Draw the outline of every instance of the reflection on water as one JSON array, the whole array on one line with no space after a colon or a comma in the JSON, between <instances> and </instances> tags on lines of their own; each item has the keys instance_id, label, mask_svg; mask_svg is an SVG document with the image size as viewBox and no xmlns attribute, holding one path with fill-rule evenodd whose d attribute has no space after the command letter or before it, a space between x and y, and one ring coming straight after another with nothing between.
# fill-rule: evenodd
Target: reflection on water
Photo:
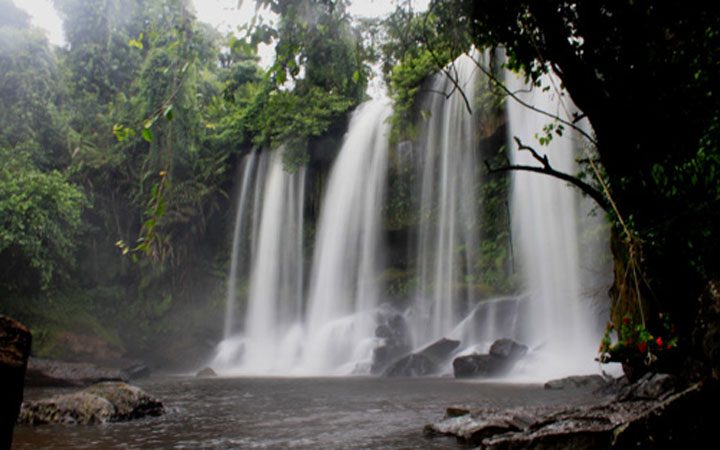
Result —
<instances>
[{"instance_id":1,"label":"reflection on water","mask_svg":"<svg viewBox=\"0 0 720 450\"><path fill-rule=\"evenodd\" d=\"M576 391L546 391L539 385L495 384L468 382L445 378L419 379L350 378L216 378L212 379L180 378L149 379L137 384L146 391L162 399L170 411L166 416L131 422L88 426L69 425L19 426L15 428L14 449L125 449L174 448L180 449L289 448L355 449L362 448L463 448L451 438L429 439L422 436L422 426L443 416L446 406L485 406L508 407L525 405L578 404L592 400L589 394ZM28 392L25 397L36 397L38 392Z\"/></svg>"}]
</instances>

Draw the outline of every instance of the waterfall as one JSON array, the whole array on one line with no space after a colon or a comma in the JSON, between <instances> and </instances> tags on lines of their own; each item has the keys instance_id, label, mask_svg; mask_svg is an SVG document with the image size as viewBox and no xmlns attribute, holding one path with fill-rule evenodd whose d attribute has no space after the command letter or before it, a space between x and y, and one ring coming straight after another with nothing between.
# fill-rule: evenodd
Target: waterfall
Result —
<instances>
[{"instance_id":1,"label":"waterfall","mask_svg":"<svg viewBox=\"0 0 720 450\"><path fill-rule=\"evenodd\" d=\"M252 178L255 171L255 167L257 159L257 153L253 152L244 158L241 165L241 187L239 192L233 232L231 255L231 264L230 271L228 275L228 284L226 294L226 306L224 330L224 338L226 339L233 335L235 331L235 325L237 284L238 276L240 276L245 272L241 266L243 261L242 248L243 238L246 232L247 224L248 201L251 196Z\"/></svg>"},{"instance_id":2,"label":"waterfall","mask_svg":"<svg viewBox=\"0 0 720 450\"><path fill-rule=\"evenodd\" d=\"M252 158L245 162L236 218L235 232L239 234L246 227L247 215L244 210L250 195L251 176L255 177L250 239L249 290L245 315L245 322L241 335L231 335L234 330L226 331L229 336L220 344L213 364L222 370L244 373L262 373L289 371L299 354L296 346L298 329L302 324L303 282L303 224L305 169L301 168L295 173L285 172L282 162L282 147L271 152L263 152L257 165ZM235 299L230 290L235 290L239 244L234 241L228 299Z\"/></svg>"},{"instance_id":3,"label":"waterfall","mask_svg":"<svg viewBox=\"0 0 720 450\"><path fill-rule=\"evenodd\" d=\"M595 241L581 242L581 234L590 227L601 227L601 218L588 218L592 200L582 198L579 191L563 181L544 175L519 171L513 173L512 211L513 229L520 269L529 298L527 320L523 325L523 338L532 346L540 347L543 355L542 368L533 368L549 375L597 371L597 364L592 361L600 338L593 312L592 299L587 290L589 284L602 284L591 269L603 263L599 260L606 249L597 248ZM579 139L577 133L567 129L561 137L555 134L547 147L540 145L536 136L543 136L543 126L553 122L550 118L533 111L510 98L507 105L509 158L513 165L540 166L528 151L518 151L515 137L548 157L553 169L570 174L578 173L576 159L579 154ZM524 102L559 117L566 117L561 101L574 108L565 94L558 95L554 90L528 89L524 82L508 71L506 75L509 88ZM549 76L542 80L545 86L551 85Z\"/></svg>"},{"instance_id":4,"label":"waterfall","mask_svg":"<svg viewBox=\"0 0 720 450\"><path fill-rule=\"evenodd\" d=\"M386 180L389 126L386 120L392 111L386 101L373 101L360 106L353 116L342 146L331 171L322 204L322 211L318 223L309 294L309 305L306 319L309 339L305 356L305 370L314 373L326 373L336 370L346 372L357 369L352 365L362 362L368 363L371 355L375 324L373 318L380 294L379 275L383 261L382 257L381 220Z\"/></svg>"},{"instance_id":5,"label":"waterfall","mask_svg":"<svg viewBox=\"0 0 720 450\"><path fill-rule=\"evenodd\" d=\"M475 260L475 253L478 246L477 175L475 117L472 112L475 102L476 65L470 57L462 56L451 66L462 92L443 74L436 75L431 82L429 100L426 105L425 122L422 126L419 173L420 205L419 234L416 246L419 281L410 320L416 347L446 335L454 327L474 302L472 293L465 281L470 267ZM448 98L442 93L452 93Z\"/></svg>"},{"instance_id":6,"label":"waterfall","mask_svg":"<svg viewBox=\"0 0 720 450\"><path fill-rule=\"evenodd\" d=\"M318 375L378 372L411 348L417 349L444 337L461 340L460 352L486 351L494 340L509 337L531 347L530 357L519 368L520 375L535 379L597 370L592 360L599 335L591 290L603 292L607 278L595 275L609 269L601 267L602 239L587 239L588 231L602 236L600 217L589 217L590 202L560 180L532 173L512 173L510 207L485 209L489 201L506 205L505 198L490 198L492 177L485 179L481 154L498 155L507 131L507 153L513 165L538 165L526 152L517 152L513 137L537 148L535 137L550 120L508 98L504 111L488 100L487 81L475 62L488 61L489 55L460 56L448 69L455 80L438 73L427 82L417 143L398 145L395 162L412 165L408 193L414 208L407 230L412 254L401 266L415 272L407 296L392 304L381 275L386 268L387 231L384 226L390 152L388 119L392 111L386 100L367 102L356 109L324 185L318 216L305 224L305 167L292 174L283 169L281 149L249 155L242 163L228 284L225 338L218 346L212 366L223 373ZM546 151L554 168L569 173L576 172L577 138L569 130L539 150ZM551 92L528 88L508 73L509 86L527 103L557 114L561 105ZM510 281L494 299L482 269L488 256L504 258L504 252L517 263L496 266ZM492 237L481 225L489 221L507 228L506 250L482 250ZM235 300L242 282L248 286L246 302ZM313 237L312 255L303 253L305 235ZM515 273L520 273L521 286L513 292ZM499 184L507 191L507 178ZM497 214L509 219L498 222Z\"/></svg>"}]
</instances>

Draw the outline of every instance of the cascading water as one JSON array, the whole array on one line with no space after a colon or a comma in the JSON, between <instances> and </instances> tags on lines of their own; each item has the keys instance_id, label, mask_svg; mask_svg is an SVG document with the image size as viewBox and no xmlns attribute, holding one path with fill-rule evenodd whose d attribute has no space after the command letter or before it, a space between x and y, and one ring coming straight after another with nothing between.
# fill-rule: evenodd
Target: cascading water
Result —
<instances>
[{"instance_id":1,"label":"cascading water","mask_svg":"<svg viewBox=\"0 0 720 450\"><path fill-rule=\"evenodd\" d=\"M426 109L429 117L424 125L421 138L420 193L420 219L417 260L419 280L415 303L409 316L415 346L426 344L450 332L474 302L467 283L463 286L469 267L475 260L475 252L478 247L477 170L474 116L468 108L474 108L477 67L470 57L462 56L451 65L460 90L443 74L435 75L430 87L431 94ZM442 93L452 93L448 98Z\"/></svg>"},{"instance_id":2,"label":"cascading water","mask_svg":"<svg viewBox=\"0 0 720 450\"><path fill-rule=\"evenodd\" d=\"M255 168L257 160L257 153L253 152L245 157L242 163L241 170L241 186L238 199L232 243L231 262L230 271L228 275L228 283L226 295L226 306L224 330L224 338L226 339L232 336L235 330L236 301L238 276L242 273L246 273L241 264L248 258L243 258L241 246L242 247L247 226L248 202L251 196L252 179L255 172Z\"/></svg>"},{"instance_id":3,"label":"cascading water","mask_svg":"<svg viewBox=\"0 0 720 450\"><path fill-rule=\"evenodd\" d=\"M283 372L289 370L298 354L291 346L297 339L297 331L302 322L303 284L303 256L302 249L305 171L302 167L295 173L285 172L282 162L282 148L271 152L262 152L255 175L255 187L252 220L250 269L249 274L249 289L244 328L241 334L227 337L219 346L214 363L220 370L247 373ZM243 175L243 188L239 196L236 231L240 233L245 222L244 208L250 194L245 187L250 185L252 170L250 165L253 160L249 159ZM232 273L229 283L234 291L237 272ZM239 246L234 244L233 260L237 261ZM229 293L228 299L235 296Z\"/></svg>"},{"instance_id":4,"label":"cascading water","mask_svg":"<svg viewBox=\"0 0 720 450\"><path fill-rule=\"evenodd\" d=\"M380 294L379 275L383 260L381 255L382 237L380 229L387 171L389 118L391 110L386 101L373 101L360 106L353 116L345 140L332 169L323 201L316 239L306 321L308 338L302 371L312 373L348 373L358 369L357 364L364 363L369 367L374 341L375 324L373 318Z\"/></svg>"},{"instance_id":5,"label":"cascading water","mask_svg":"<svg viewBox=\"0 0 720 450\"><path fill-rule=\"evenodd\" d=\"M350 127L330 174L317 227L315 248L306 305L304 298L302 241L303 233L304 168L293 174L284 172L279 149L268 156L263 153L257 166L252 219L252 251L248 301L244 331L234 336L228 336L219 346L212 365L224 373L263 374L346 374L357 370L359 364L369 365L374 343L374 316L380 292L379 272L382 265L381 246L381 219L387 167L388 139L387 119L391 111L386 101L373 101L360 106L353 116ZM241 212L251 194L247 189L255 162L248 158L244 166L235 233L244 229L247 216ZM229 303L234 299L235 279L239 258L235 253L239 245L235 236L228 298Z\"/></svg>"},{"instance_id":6,"label":"cascading water","mask_svg":"<svg viewBox=\"0 0 720 450\"><path fill-rule=\"evenodd\" d=\"M442 73L432 78L423 111L426 119L420 126L420 146L403 146L399 161L411 162L416 168L416 220L411 268L415 270L416 289L408 299L404 313L387 304L380 273L385 269L383 217L389 153L389 106L385 100L362 104L353 115L342 146L330 170L317 219L310 271L304 271L303 245L305 170L292 174L283 170L279 150L248 157L243 164L228 291L226 339L220 344L212 366L224 373L317 375L363 373L382 370L389 361L376 365L374 349L397 344L405 351L423 346L443 337L460 340L463 351L486 350L496 338L513 338L532 347L525 374L535 379L588 370L598 337L585 291L589 277L580 264L579 239L584 227L598 225L586 219L588 205L577 193L557 180L535 174L519 173L512 176L512 232L518 272L522 273L524 294L493 299L475 296L475 288L480 285L482 218L483 188L478 149L491 144L490 136L503 136L491 126L480 134L478 123L490 124L498 111L484 111L474 93L482 80L475 61L488 56L462 56L451 65L459 88ZM508 100L506 126L509 135L530 144L548 120ZM576 148L567 137L554 139L548 150L553 167L572 173ZM243 327L234 326L236 275L250 283ZM547 94L536 90L522 96L525 101L543 109L558 109L558 103ZM388 326L407 327L412 343L387 343ZM509 138L508 152L514 164L531 164L516 149ZM597 258L585 243L583 264ZM248 265L235 253L244 247L250 255ZM511 90L520 90L521 84L512 84ZM242 241L249 227L249 240Z\"/></svg>"},{"instance_id":7,"label":"cascading water","mask_svg":"<svg viewBox=\"0 0 720 450\"><path fill-rule=\"evenodd\" d=\"M571 373L584 373L597 371L597 364L593 362L594 351L600 338L588 285L602 283L592 268L602 264L601 257L604 250L594 247L598 241L587 240L581 244L580 235L588 227L601 227L600 218L587 218L592 205L565 182L549 176L517 171L513 173L512 216L515 241L520 268L529 300L527 318L523 325L522 338L530 345L540 348L540 364L532 368L533 374L544 378ZM576 173L578 169L575 161L579 150L577 133L567 130L561 136L555 135L546 147L540 146L536 135L542 135L544 126L551 123L551 119L509 99L507 107L510 161L515 165L540 166L528 151L518 151L515 138L547 155L553 168L569 174ZM561 102L567 102L569 108L573 107L565 95L560 96L552 90L528 89L524 82L508 71L506 75L509 88L525 103L559 117L567 117ZM550 77L541 80L549 87Z\"/></svg>"}]
</instances>

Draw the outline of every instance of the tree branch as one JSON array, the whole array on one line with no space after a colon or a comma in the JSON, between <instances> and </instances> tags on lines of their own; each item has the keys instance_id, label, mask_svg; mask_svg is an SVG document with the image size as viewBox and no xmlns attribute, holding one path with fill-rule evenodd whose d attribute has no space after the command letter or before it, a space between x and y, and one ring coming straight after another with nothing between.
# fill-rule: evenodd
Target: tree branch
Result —
<instances>
[{"instance_id":1,"label":"tree branch","mask_svg":"<svg viewBox=\"0 0 720 450\"><path fill-rule=\"evenodd\" d=\"M518 146L518 150L527 150L532 154L533 158L540 162L543 166L511 165L492 168L486 159L484 162L489 173L496 173L514 171L527 171L551 176L560 179L569 183L580 189L584 193L593 199L604 211L608 212L612 211L612 207L601 192L574 176L556 170L551 167L547 155L540 156L534 148L524 145L518 137L513 137Z\"/></svg>"},{"instance_id":2,"label":"tree branch","mask_svg":"<svg viewBox=\"0 0 720 450\"><path fill-rule=\"evenodd\" d=\"M581 119L576 118L572 121L565 120L556 115L536 107L519 98L516 93L508 89L506 85L493 74L478 61L469 54L468 55L478 68L492 81L502 90L508 95L523 106L531 110L539 113L555 120L575 130L597 147L597 141L585 131L575 124ZM581 118L585 116L584 115L579 117Z\"/></svg>"}]
</instances>

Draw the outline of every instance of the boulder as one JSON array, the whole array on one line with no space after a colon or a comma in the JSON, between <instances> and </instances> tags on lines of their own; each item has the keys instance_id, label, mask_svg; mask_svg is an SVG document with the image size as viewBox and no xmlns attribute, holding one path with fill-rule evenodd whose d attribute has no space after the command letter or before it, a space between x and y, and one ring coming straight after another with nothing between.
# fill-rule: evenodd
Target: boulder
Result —
<instances>
[{"instance_id":1,"label":"boulder","mask_svg":"<svg viewBox=\"0 0 720 450\"><path fill-rule=\"evenodd\" d=\"M560 379L552 380L545 383L544 388L551 390L573 389L578 388L584 388L588 387L594 389L598 389L605 388L610 382L600 375L587 375L583 376L571 376Z\"/></svg>"},{"instance_id":2,"label":"boulder","mask_svg":"<svg viewBox=\"0 0 720 450\"><path fill-rule=\"evenodd\" d=\"M73 363L41 358L29 358L25 382L29 386L85 387L97 383L105 381L120 381L127 382L129 379L128 375L120 369L102 367L89 363Z\"/></svg>"},{"instance_id":3,"label":"boulder","mask_svg":"<svg viewBox=\"0 0 720 450\"><path fill-rule=\"evenodd\" d=\"M528 348L527 346L517 343L510 339L497 339L492 345L489 352L490 355L499 358L516 360L526 355Z\"/></svg>"},{"instance_id":4,"label":"boulder","mask_svg":"<svg viewBox=\"0 0 720 450\"><path fill-rule=\"evenodd\" d=\"M387 377L406 377L427 376L436 374L441 370L443 365L449 360L454 350L459 346L460 342L443 338L417 352L401 358L390 365L383 375Z\"/></svg>"},{"instance_id":5,"label":"boulder","mask_svg":"<svg viewBox=\"0 0 720 450\"><path fill-rule=\"evenodd\" d=\"M159 416L165 412L162 402L138 388L121 382L106 382L97 384L75 393L60 395L45 399L23 403L17 423L35 425L53 423L78 424L91 424L131 420L149 416Z\"/></svg>"},{"instance_id":6,"label":"boulder","mask_svg":"<svg viewBox=\"0 0 720 450\"><path fill-rule=\"evenodd\" d=\"M3 398L0 404L0 448L11 448L13 428L19 413L23 398L24 381L27 363L30 351L32 338L29 330L11 318L0 314L0 379L2 383Z\"/></svg>"},{"instance_id":7,"label":"boulder","mask_svg":"<svg viewBox=\"0 0 720 450\"><path fill-rule=\"evenodd\" d=\"M199 377L213 377L217 376L217 374L213 369L209 367L206 367L197 372L196 376Z\"/></svg>"},{"instance_id":8,"label":"boulder","mask_svg":"<svg viewBox=\"0 0 720 450\"><path fill-rule=\"evenodd\" d=\"M503 376L510 372L518 360L524 356L527 352L528 348L509 339L501 339L494 342L490 349L489 354L475 354L458 357L453 362L454 377L459 378L466 378L483 377L483 378Z\"/></svg>"},{"instance_id":9,"label":"boulder","mask_svg":"<svg viewBox=\"0 0 720 450\"><path fill-rule=\"evenodd\" d=\"M371 373L376 374L381 373L390 363L407 354L411 349L411 343L409 330L404 317L398 313L378 314L378 324L375 330L375 336L381 340L381 344L373 350L373 360L371 368Z\"/></svg>"},{"instance_id":10,"label":"boulder","mask_svg":"<svg viewBox=\"0 0 720 450\"><path fill-rule=\"evenodd\" d=\"M394 363L390 365L383 375L386 377L411 377L426 376L434 374L438 369L436 364L426 356L419 354L410 354L398 360Z\"/></svg>"}]
</instances>

